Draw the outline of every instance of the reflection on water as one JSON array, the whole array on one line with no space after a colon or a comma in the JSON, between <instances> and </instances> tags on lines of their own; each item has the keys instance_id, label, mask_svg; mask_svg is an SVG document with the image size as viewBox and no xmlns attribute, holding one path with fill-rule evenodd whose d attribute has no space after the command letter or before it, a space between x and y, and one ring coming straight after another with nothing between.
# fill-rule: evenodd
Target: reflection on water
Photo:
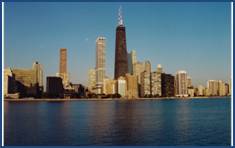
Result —
<instances>
[{"instance_id":1,"label":"reflection on water","mask_svg":"<svg viewBox=\"0 0 235 148\"><path fill-rule=\"evenodd\" d=\"M194 100L148 100L130 101L126 100L98 101L45 102L5 102L5 145L229 145L230 141L230 99L196 99Z\"/></svg>"}]
</instances>

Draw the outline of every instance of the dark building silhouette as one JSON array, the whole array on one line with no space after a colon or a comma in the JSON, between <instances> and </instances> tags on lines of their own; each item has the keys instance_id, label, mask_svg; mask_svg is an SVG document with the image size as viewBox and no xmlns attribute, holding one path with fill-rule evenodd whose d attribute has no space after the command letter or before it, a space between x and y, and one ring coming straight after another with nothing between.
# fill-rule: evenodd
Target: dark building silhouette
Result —
<instances>
[{"instance_id":1,"label":"dark building silhouette","mask_svg":"<svg viewBox=\"0 0 235 148\"><path fill-rule=\"evenodd\" d=\"M162 97L173 97L175 93L174 90L175 90L174 87L174 76L173 76L169 74L162 73L161 76L161 85L162 93Z\"/></svg>"},{"instance_id":2,"label":"dark building silhouette","mask_svg":"<svg viewBox=\"0 0 235 148\"><path fill-rule=\"evenodd\" d=\"M116 29L116 36L115 53L115 71L114 78L117 79L121 76L125 76L126 73L128 73L128 61L127 52L126 41L126 37L125 26L124 26L122 17L121 12L121 7L119 10L119 20L118 25Z\"/></svg>"},{"instance_id":3,"label":"dark building silhouette","mask_svg":"<svg viewBox=\"0 0 235 148\"><path fill-rule=\"evenodd\" d=\"M51 77L47 77L47 86L46 88L47 96L53 98L63 98L64 96L64 90L62 80L63 79L59 77L55 77L53 76Z\"/></svg>"}]
</instances>

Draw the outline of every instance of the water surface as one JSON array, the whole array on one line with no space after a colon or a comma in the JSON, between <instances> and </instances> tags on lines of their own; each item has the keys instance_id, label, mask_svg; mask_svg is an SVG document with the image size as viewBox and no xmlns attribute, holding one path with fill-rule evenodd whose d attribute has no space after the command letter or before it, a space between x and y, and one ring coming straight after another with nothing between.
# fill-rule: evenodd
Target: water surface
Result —
<instances>
[{"instance_id":1,"label":"water surface","mask_svg":"<svg viewBox=\"0 0 235 148\"><path fill-rule=\"evenodd\" d=\"M5 113L5 132L5 145L166 145L170 146L179 145L230 145L230 98L223 99L219 98L216 99L164 100L143 100L127 101L123 100L91 101L76 101L54 102L5 102L4 115Z\"/></svg>"}]
</instances>

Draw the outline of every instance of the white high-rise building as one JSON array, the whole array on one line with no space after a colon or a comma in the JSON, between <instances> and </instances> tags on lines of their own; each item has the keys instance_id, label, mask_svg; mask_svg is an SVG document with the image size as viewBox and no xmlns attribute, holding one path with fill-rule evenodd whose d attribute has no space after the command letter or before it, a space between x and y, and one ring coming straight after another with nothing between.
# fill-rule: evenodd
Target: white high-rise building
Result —
<instances>
[{"instance_id":1,"label":"white high-rise building","mask_svg":"<svg viewBox=\"0 0 235 148\"><path fill-rule=\"evenodd\" d=\"M187 74L187 72L183 70L181 70L176 73L175 82L176 96L181 97L186 97L188 96L187 85L188 87L187 82L187 77L188 79Z\"/></svg>"},{"instance_id":2,"label":"white high-rise building","mask_svg":"<svg viewBox=\"0 0 235 148\"><path fill-rule=\"evenodd\" d=\"M105 76L105 51L106 45L105 40L107 40L103 37L98 37L96 40L96 84L97 94L99 94L103 93L102 87L103 89L103 83Z\"/></svg>"},{"instance_id":3,"label":"white high-rise building","mask_svg":"<svg viewBox=\"0 0 235 148\"><path fill-rule=\"evenodd\" d=\"M125 78L121 76L121 77L118 78L117 83L118 87L117 85L118 90L118 94L122 95L120 96L122 97L126 97L127 86L126 79Z\"/></svg>"}]
</instances>

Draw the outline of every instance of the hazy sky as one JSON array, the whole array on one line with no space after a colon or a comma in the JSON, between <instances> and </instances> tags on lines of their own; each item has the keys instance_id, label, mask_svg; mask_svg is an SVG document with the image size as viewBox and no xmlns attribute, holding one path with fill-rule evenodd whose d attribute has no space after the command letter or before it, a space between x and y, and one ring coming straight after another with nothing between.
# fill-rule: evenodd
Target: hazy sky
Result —
<instances>
[{"instance_id":1,"label":"hazy sky","mask_svg":"<svg viewBox=\"0 0 235 148\"><path fill-rule=\"evenodd\" d=\"M107 75L113 78L114 66L115 44L115 30L117 25L118 11L119 6L122 6L124 21L126 27L127 45L128 51L135 49L137 52L137 58L139 61L150 60L152 67L152 71L156 70L157 64L162 64L164 72L175 75L177 70L186 70L192 78L194 84L205 84L207 79L221 79L227 81L230 76L230 62L231 58L230 39L230 3L226 2L212 3L213 2L191 3L131 3L62 3L44 3L24 3L20 3L5 3L5 67L31 68L33 61L38 61L43 65L44 71L44 76L53 76L58 72L59 66L59 49L63 47L68 48L68 67L70 78L73 83L78 83L87 84L88 73L88 69L95 67L95 41L98 36L102 36L106 37L106 63Z\"/></svg>"}]
</instances>

